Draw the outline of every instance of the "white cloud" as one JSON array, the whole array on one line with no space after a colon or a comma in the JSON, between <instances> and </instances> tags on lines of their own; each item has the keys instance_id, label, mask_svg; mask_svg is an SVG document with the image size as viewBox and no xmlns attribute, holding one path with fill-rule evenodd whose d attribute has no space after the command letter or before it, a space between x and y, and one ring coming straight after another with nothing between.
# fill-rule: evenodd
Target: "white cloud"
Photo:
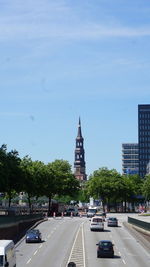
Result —
<instances>
[{"instance_id":1,"label":"white cloud","mask_svg":"<svg viewBox=\"0 0 150 267\"><path fill-rule=\"evenodd\" d=\"M27 40L47 39L54 40L59 38L63 40L94 40L103 38L118 37L135 37L150 36L150 25L138 27L126 26L120 25L120 22L114 21L116 22L111 25L106 24L100 20L95 23L94 19L89 18L89 22L87 25L87 21L80 17L82 15L77 13L74 9L66 5L66 1L49 1L43 0L44 2L40 0L34 1L17 1L13 1L14 4L3 6L6 7L1 10L0 19L0 31L1 41L11 41L24 40L29 39Z\"/></svg>"},{"instance_id":2,"label":"white cloud","mask_svg":"<svg viewBox=\"0 0 150 267\"><path fill-rule=\"evenodd\" d=\"M115 26L111 27L107 27L102 25L93 25L92 23L88 25L80 25L76 26L56 24L50 25L43 23L39 25L33 24L28 23L28 22L20 24L21 23L10 23L12 22L2 23L1 21L0 26L1 24L0 31L1 41L12 40L12 41L23 40L48 39L53 40L51 39L74 40L98 40L98 39L114 37L116 38L121 37L128 37L126 38L135 37L139 37L150 36L150 27L144 28L135 28L119 27Z\"/></svg>"}]
</instances>

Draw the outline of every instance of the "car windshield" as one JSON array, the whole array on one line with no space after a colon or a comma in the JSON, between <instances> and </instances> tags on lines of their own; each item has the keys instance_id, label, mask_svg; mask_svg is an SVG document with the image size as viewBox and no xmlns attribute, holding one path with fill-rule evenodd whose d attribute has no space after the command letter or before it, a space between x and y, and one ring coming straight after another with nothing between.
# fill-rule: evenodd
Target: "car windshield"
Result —
<instances>
[{"instance_id":1,"label":"car windshield","mask_svg":"<svg viewBox=\"0 0 150 267\"><path fill-rule=\"evenodd\" d=\"M3 266L3 255L0 255L0 266Z\"/></svg>"},{"instance_id":2,"label":"car windshield","mask_svg":"<svg viewBox=\"0 0 150 267\"><path fill-rule=\"evenodd\" d=\"M112 243L110 242L102 242L101 241L100 246L105 247L111 247L112 245Z\"/></svg>"},{"instance_id":3,"label":"car windshield","mask_svg":"<svg viewBox=\"0 0 150 267\"><path fill-rule=\"evenodd\" d=\"M109 218L109 220L114 221L118 220L115 218Z\"/></svg>"},{"instance_id":4,"label":"car windshield","mask_svg":"<svg viewBox=\"0 0 150 267\"><path fill-rule=\"evenodd\" d=\"M88 212L95 213L98 211L95 209L89 209Z\"/></svg>"},{"instance_id":5,"label":"car windshield","mask_svg":"<svg viewBox=\"0 0 150 267\"><path fill-rule=\"evenodd\" d=\"M30 230L26 233L28 234L32 233L35 234L39 233L39 230L37 229L33 229L31 230Z\"/></svg>"}]
</instances>

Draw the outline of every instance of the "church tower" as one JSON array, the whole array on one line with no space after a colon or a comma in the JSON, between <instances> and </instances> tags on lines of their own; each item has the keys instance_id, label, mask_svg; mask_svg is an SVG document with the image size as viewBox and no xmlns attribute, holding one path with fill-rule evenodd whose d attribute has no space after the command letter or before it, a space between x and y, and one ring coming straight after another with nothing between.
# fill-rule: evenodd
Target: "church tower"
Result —
<instances>
[{"instance_id":1,"label":"church tower","mask_svg":"<svg viewBox=\"0 0 150 267\"><path fill-rule=\"evenodd\" d=\"M78 131L76 141L75 155L74 168L74 173L76 178L81 181L86 180L87 180L87 177L85 167L84 146L84 138L82 137L81 126L80 118L79 117Z\"/></svg>"}]
</instances>

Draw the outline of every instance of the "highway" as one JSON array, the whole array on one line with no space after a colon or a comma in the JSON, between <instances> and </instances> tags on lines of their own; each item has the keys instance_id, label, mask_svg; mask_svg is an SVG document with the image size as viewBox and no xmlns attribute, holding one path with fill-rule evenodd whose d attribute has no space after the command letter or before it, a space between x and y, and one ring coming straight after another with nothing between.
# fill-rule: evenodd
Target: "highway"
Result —
<instances>
[{"instance_id":1,"label":"highway","mask_svg":"<svg viewBox=\"0 0 150 267\"><path fill-rule=\"evenodd\" d=\"M21 266L24 267L66 267L69 261L74 261L77 267L110 267L115 266L122 267L120 266L129 267L133 266L140 267L146 267L150 266L150 251L145 250L141 243L129 233L122 223L126 219L126 215L117 214L119 222L119 227L107 227L107 223L105 221L105 228L104 232L91 232L89 227L90 223L89 218L84 217L80 218L80 217L49 218L49 220L39 224L37 228L42 232L42 243L36 243L26 244L24 238L16 245L17 267ZM115 254L114 258L96 258L96 251L97 248L96 243L103 239L111 240L114 245Z\"/></svg>"}]
</instances>

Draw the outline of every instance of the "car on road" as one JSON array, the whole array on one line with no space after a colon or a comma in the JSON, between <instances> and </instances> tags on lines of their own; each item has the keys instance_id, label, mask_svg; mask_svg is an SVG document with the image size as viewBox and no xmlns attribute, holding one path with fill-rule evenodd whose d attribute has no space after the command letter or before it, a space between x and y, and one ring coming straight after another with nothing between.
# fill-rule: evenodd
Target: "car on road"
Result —
<instances>
[{"instance_id":1,"label":"car on road","mask_svg":"<svg viewBox=\"0 0 150 267\"><path fill-rule=\"evenodd\" d=\"M96 216L100 216L101 217L103 221L105 221L106 215L106 213L102 212L98 212L94 215Z\"/></svg>"},{"instance_id":2,"label":"car on road","mask_svg":"<svg viewBox=\"0 0 150 267\"><path fill-rule=\"evenodd\" d=\"M95 217L92 217L90 225L90 229L91 231L96 230L103 231L104 229L104 224L103 219L98 216L93 216Z\"/></svg>"},{"instance_id":3,"label":"car on road","mask_svg":"<svg viewBox=\"0 0 150 267\"><path fill-rule=\"evenodd\" d=\"M96 243L97 247L97 258L102 257L112 257L113 259L114 255L114 247L113 249L114 243L113 245L112 241L108 240L101 240L97 245Z\"/></svg>"},{"instance_id":4,"label":"car on road","mask_svg":"<svg viewBox=\"0 0 150 267\"><path fill-rule=\"evenodd\" d=\"M74 216L78 216L78 209L74 207L70 208L69 208L65 211L64 215L68 216L72 216L70 215Z\"/></svg>"},{"instance_id":5,"label":"car on road","mask_svg":"<svg viewBox=\"0 0 150 267\"><path fill-rule=\"evenodd\" d=\"M95 208L89 208L87 212L87 218L91 218L97 213L97 209Z\"/></svg>"},{"instance_id":6,"label":"car on road","mask_svg":"<svg viewBox=\"0 0 150 267\"><path fill-rule=\"evenodd\" d=\"M117 228L118 224L118 219L115 217L109 217L107 220L107 226L116 226Z\"/></svg>"},{"instance_id":7,"label":"car on road","mask_svg":"<svg viewBox=\"0 0 150 267\"><path fill-rule=\"evenodd\" d=\"M42 236L40 231L38 230L40 229L30 229L32 230L28 230L26 234L25 239L26 243L39 242L43 241L42 240Z\"/></svg>"}]
</instances>

